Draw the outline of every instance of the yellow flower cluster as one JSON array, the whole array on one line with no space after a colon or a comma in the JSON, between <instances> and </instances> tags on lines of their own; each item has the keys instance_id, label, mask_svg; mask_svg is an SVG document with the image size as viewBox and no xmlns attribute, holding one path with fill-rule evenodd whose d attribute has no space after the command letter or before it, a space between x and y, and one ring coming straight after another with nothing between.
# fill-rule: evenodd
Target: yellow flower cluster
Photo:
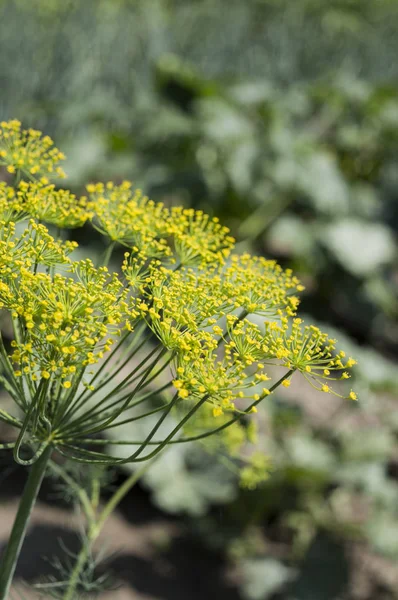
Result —
<instances>
[{"instance_id":1,"label":"yellow flower cluster","mask_svg":"<svg viewBox=\"0 0 398 600\"><path fill-rule=\"evenodd\" d=\"M180 398L197 398L206 394L214 406L214 416L220 416L224 410L235 409L235 401L238 397L256 401L270 393L267 387L259 388L261 393L251 394L247 390L270 379L263 366L271 364L284 366L289 370L302 372L319 390L339 395L324 379L332 379L329 372L351 368L355 363L351 358L343 365L341 352L335 356L333 340L313 326L302 328L302 321L294 317L298 300L291 292L299 291L303 288L290 271L284 271L275 262L246 255L234 257L224 265L197 269L185 267L173 271L156 261L148 268L144 262L130 261L128 255L123 266L127 279L133 283L140 295L132 299L132 314L143 318L164 346L175 354L176 373L174 384ZM251 313L267 316L263 330L246 318ZM349 376L345 370L337 379L345 379ZM291 384L289 379L282 382L286 387ZM355 393L351 392L349 398L356 399ZM218 348L223 343L223 354ZM269 321L269 315L277 318Z\"/></svg>"},{"instance_id":2,"label":"yellow flower cluster","mask_svg":"<svg viewBox=\"0 0 398 600\"><path fill-rule=\"evenodd\" d=\"M195 335L186 331L180 334L180 343L187 344L187 348L178 348L176 359L176 378L173 382L180 398L189 398L207 396L213 405L213 416L217 417L222 415L225 410L236 410L235 400L242 399L256 402L270 393L267 387L263 387L270 378L266 371L265 359L270 358L269 350L265 342L265 337L256 325L246 320L237 322L236 316L228 319L231 325L228 333L229 341L225 342L223 349L220 353L219 344L217 338L219 331L217 326L213 327L213 335L209 332L199 332ZM253 394L253 387L260 385L259 392Z\"/></svg>"},{"instance_id":3,"label":"yellow flower cluster","mask_svg":"<svg viewBox=\"0 0 398 600\"><path fill-rule=\"evenodd\" d=\"M56 189L54 185L47 182L44 177L40 182L32 183L20 182L16 192L18 201L24 208L26 213L39 220L56 226L60 228L75 228L83 226L89 216L87 209L86 202L84 197L79 199L68 190L60 189Z\"/></svg>"},{"instance_id":4,"label":"yellow flower cluster","mask_svg":"<svg viewBox=\"0 0 398 600\"><path fill-rule=\"evenodd\" d=\"M132 248L146 257L164 257L171 256L171 250L165 237L168 233L166 218L167 212L162 203L156 203L144 196L140 190L133 190L130 182L126 181L117 187L111 182L105 183L90 184L86 187L89 194L89 206L92 210L92 222L95 228L113 241L117 241L128 247Z\"/></svg>"},{"instance_id":5,"label":"yellow flower cluster","mask_svg":"<svg viewBox=\"0 0 398 600\"><path fill-rule=\"evenodd\" d=\"M54 147L53 142L49 136L42 136L42 132L32 129L22 130L20 121L16 120L7 121L0 122L0 165L5 165L8 172L14 174L20 171L31 177L50 176L55 175L59 177L65 177L65 173L57 164L65 158L64 154Z\"/></svg>"},{"instance_id":6,"label":"yellow flower cluster","mask_svg":"<svg viewBox=\"0 0 398 600\"><path fill-rule=\"evenodd\" d=\"M25 219L28 215L25 209L22 199L17 196L14 188L9 186L3 180L0 184L0 219L3 223L16 222Z\"/></svg>"},{"instance_id":7,"label":"yellow flower cluster","mask_svg":"<svg viewBox=\"0 0 398 600\"><path fill-rule=\"evenodd\" d=\"M230 298L223 294L223 280L219 269L207 269L195 270L188 267L172 271L156 263L148 272L144 284L141 288L142 300L137 300L137 306L145 317L147 310L151 318L150 325L157 331L160 338L168 345L170 337L179 336L181 330L185 329L194 332L215 324L222 315L234 310L234 305Z\"/></svg>"},{"instance_id":8,"label":"yellow flower cluster","mask_svg":"<svg viewBox=\"0 0 398 600\"><path fill-rule=\"evenodd\" d=\"M296 370L302 373L312 386L321 391L344 397L331 387L330 382L349 379L350 375L347 370L352 368L357 362L351 357L347 359L344 351L335 352L336 340L330 338L317 327L312 325L303 327L303 321L299 318L295 318L291 324L284 318L281 324L274 323L266 323L265 327L271 353L287 368ZM348 397L353 400L357 399L355 392L351 391Z\"/></svg>"},{"instance_id":9,"label":"yellow flower cluster","mask_svg":"<svg viewBox=\"0 0 398 600\"><path fill-rule=\"evenodd\" d=\"M240 256L232 256L231 265L226 268L225 275L225 293L235 300L235 306L243 308L247 314L257 314L267 316L283 315L294 316L300 300L292 293L304 291L304 287L292 273L291 269L283 270L275 261L267 260L262 257L253 257L248 254Z\"/></svg>"},{"instance_id":10,"label":"yellow flower cluster","mask_svg":"<svg viewBox=\"0 0 398 600\"><path fill-rule=\"evenodd\" d=\"M49 184L47 178L42 177L40 181L28 183L22 180L15 189L1 181L0 186L0 218L7 222L11 221L17 222L30 216L61 228L68 228L81 227L89 217L84 197L79 199L67 190L57 189L53 184Z\"/></svg>"},{"instance_id":11,"label":"yellow flower cluster","mask_svg":"<svg viewBox=\"0 0 398 600\"><path fill-rule=\"evenodd\" d=\"M17 285L22 273L32 268L35 272L40 264L47 267L62 264L70 264L69 254L78 246L75 242L68 241L64 242L57 242L48 232L47 228L43 225L37 223L33 220L29 220L29 225L18 238L15 233L15 223L11 222L0 221L0 265L1 283L13 285Z\"/></svg>"},{"instance_id":12,"label":"yellow flower cluster","mask_svg":"<svg viewBox=\"0 0 398 600\"><path fill-rule=\"evenodd\" d=\"M133 190L130 182L126 181L116 187L112 182L87 185L89 196L88 208L91 212L93 226L113 241L117 241L130 248L141 257L169 259L171 263L175 262L174 253L180 265L190 265L211 264L215 262L222 263L232 249L234 240L229 234L228 228L221 226L216 218L212 219L201 211L176 207L168 209L161 203L156 203L144 196L140 190Z\"/></svg>"},{"instance_id":13,"label":"yellow flower cluster","mask_svg":"<svg viewBox=\"0 0 398 600\"><path fill-rule=\"evenodd\" d=\"M126 258L125 267L126 277L136 285L140 283L140 291L144 299L136 302L144 317L147 311L151 319L151 326L167 346L172 337L179 337L181 329L186 329L193 332L213 325L213 332L221 336L223 331L217 323L220 319L229 315L232 322L237 318L230 314L236 311L245 316L251 314L279 316L293 316L298 303L298 298L290 292L303 289L296 277L293 277L290 271L284 271L276 262L246 255L240 256L232 256L230 263L196 269L190 268L182 268L176 271L171 271L156 262L149 271L141 262L141 272L137 260L131 264Z\"/></svg>"},{"instance_id":14,"label":"yellow flower cluster","mask_svg":"<svg viewBox=\"0 0 398 600\"><path fill-rule=\"evenodd\" d=\"M74 277L57 274L52 275L40 272L33 272L24 266L18 265L18 277L8 283L2 283L0 289L0 304L10 312L21 333L13 342L14 350L11 357L16 369L16 376L28 375L32 381L54 378L57 382L63 381L64 387L70 387L74 374L82 365L95 364L112 345L111 334L117 333L123 318L123 299L124 291L117 277L109 275L106 268L95 269L90 260L72 262L69 269Z\"/></svg>"},{"instance_id":15,"label":"yellow flower cluster","mask_svg":"<svg viewBox=\"0 0 398 600\"><path fill-rule=\"evenodd\" d=\"M282 384L289 387L291 374L299 370L318 390L340 395L330 381L347 379L354 360L335 350L335 342L315 326L306 326L295 316L299 301L296 293L304 289L292 272L265 258L231 254L234 242L227 229L202 212L178 207L170 208L150 200L128 182L119 185L98 183L87 185L88 195L78 199L67 190L57 189L46 178L58 170L57 163L63 156L53 145L51 140L32 130L23 131L18 120L0 124L0 160L11 173L20 169L34 181L21 181L13 187L0 182L0 308L8 311L12 318L15 334L11 357L0 357L9 373L14 380L14 392L28 389L30 396L25 408L38 396L49 403L43 385L62 392L58 397L73 403L64 413L66 431L83 430L86 435L102 430L95 421L100 420L104 428L129 407L129 394L123 394L133 381L141 381L133 395L155 378L156 365L148 360L156 351L171 367L176 402L189 408L194 403L206 418L223 424L229 411L237 415L257 412L256 405L276 388L270 384L270 364L287 368ZM89 393L102 389L84 381L86 368L100 360L110 350L115 336L132 337L125 351L135 347L135 328L139 320L143 321L157 340L159 346L116 389L116 400L104 397L92 418L89 411L73 424L74 402L82 409ZM121 268L123 279L116 274L110 275L106 267L95 268L89 260L72 260L70 255L78 244L55 240L41 221L63 228L79 227L89 220L110 242L110 251L116 242L127 248ZM247 485L266 471L259 463L247 476ZM73 397L81 380L89 387L80 400ZM265 322L261 327L250 321L250 315L261 315ZM230 429L231 443L242 435L241 428ZM16 221L27 220L20 236L16 232ZM45 419L39 410L34 419ZM352 390L347 397L357 399Z\"/></svg>"},{"instance_id":16,"label":"yellow flower cluster","mask_svg":"<svg viewBox=\"0 0 398 600\"><path fill-rule=\"evenodd\" d=\"M211 218L206 214L201 211L196 211L192 209L185 209L181 207L175 207L171 209L169 219L170 229L174 237L174 241L175 251L179 260L182 265L199 265L203 264L207 265L217 263L223 264L225 260L229 255L234 245L234 238L229 235L229 228L220 225L217 218Z\"/></svg>"},{"instance_id":17,"label":"yellow flower cluster","mask_svg":"<svg viewBox=\"0 0 398 600\"><path fill-rule=\"evenodd\" d=\"M206 394L214 406L213 416L221 416L224 410L236 409L235 399L244 399L256 402L269 395L267 365L283 366L292 372L299 371L317 390L344 397L330 385L330 381L349 379L348 369L352 368L356 362L352 357L344 361L345 352L335 353L335 342L313 325L302 327L301 319L289 320L286 316L279 321L265 321L263 329L245 318L240 320L234 315L227 315L225 333L219 325L213 325L209 331L208 323L213 319L207 319L205 330L195 319L195 314L187 314L187 309L177 312L174 319L170 316L173 310L168 307L157 312L154 308L144 311L150 325L163 344L176 354L176 377L173 383L181 398L197 398ZM356 400L356 392L350 391L348 398ZM281 383L287 388L290 384L290 378ZM223 351L219 349L220 338L224 340ZM183 318L177 326L177 320L182 314ZM180 306L184 305L183 297ZM256 385L255 394L252 389Z\"/></svg>"}]
</instances>

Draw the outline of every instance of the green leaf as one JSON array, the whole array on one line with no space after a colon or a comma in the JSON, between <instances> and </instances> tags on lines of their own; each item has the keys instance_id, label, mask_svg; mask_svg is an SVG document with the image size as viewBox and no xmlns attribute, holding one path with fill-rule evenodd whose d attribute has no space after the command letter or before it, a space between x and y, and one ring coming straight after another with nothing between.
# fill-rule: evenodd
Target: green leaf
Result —
<instances>
[{"instance_id":1,"label":"green leaf","mask_svg":"<svg viewBox=\"0 0 398 600\"><path fill-rule=\"evenodd\" d=\"M373 518L369 520L366 526L367 533L372 543L376 550L384 554L393 558L398 558L398 529L397 514L391 514L384 512L377 512Z\"/></svg>"},{"instance_id":2,"label":"green leaf","mask_svg":"<svg viewBox=\"0 0 398 600\"><path fill-rule=\"evenodd\" d=\"M288 438L285 443L288 454L294 466L310 470L329 473L335 464L336 460L331 449L325 443L310 437L310 432L303 432Z\"/></svg>"},{"instance_id":3,"label":"green leaf","mask_svg":"<svg viewBox=\"0 0 398 600\"><path fill-rule=\"evenodd\" d=\"M322 151L318 151L310 156L299 173L298 185L300 190L307 195L314 207L319 211L328 215L345 214L348 212L348 204L349 192L348 187L337 166L335 157L331 154Z\"/></svg>"},{"instance_id":4,"label":"green leaf","mask_svg":"<svg viewBox=\"0 0 398 600\"><path fill-rule=\"evenodd\" d=\"M267 234L267 243L271 250L278 253L278 255L297 255L301 256L310 254L314 246L315 239L311 229L303 220L296 216L292 215L287 215L279 218L272 226Z\"/></svg>"},{"instance_id":5,"label":"green leaf","mask_svg":"<svg viewBox=\"0 0 398 600\"><path fill-rule=\"evenodd\" d=\"M242 566L244 582L243 580L242 591L243 597L248 600L266 600L271 597L274 593L278 591L290 580L294 577L295 573L293 569L287 567L281 562L272 558L259 558L245 561Z\"/></svg>"},{"instance_id":6,"label":"green leaf","mask_svg":"<svg viewBox=\"0 0 398 600\"><path fill-rule=\"evenodd\" d=\"M394 436L387 429L376 428L361 428L361 430L356 432L351 431L343 433L343 450L345 459L349 461L368 461L380 459L386 459L392 451L395 443Z\"/></svg>"},{"instance_id":7,"label":"green leaf","mask_svg":"<svg viewBox=\"0 0 398 600\"><path fill-rule=\"evenodd\" d=\"M364 221L348 218L338 221L326 227L321 233L320 238L346 270L358 276L364 276L373 272L383 265L391 261L395 253L395 245L391 231L384 225L377 223L369 223Z\"/></svg>"}]
</instances>

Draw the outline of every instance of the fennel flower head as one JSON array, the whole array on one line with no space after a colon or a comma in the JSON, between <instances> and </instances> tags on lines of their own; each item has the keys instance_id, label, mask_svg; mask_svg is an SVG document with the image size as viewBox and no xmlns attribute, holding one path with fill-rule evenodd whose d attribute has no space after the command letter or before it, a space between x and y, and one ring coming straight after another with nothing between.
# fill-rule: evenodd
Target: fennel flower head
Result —
<instances>
[{"instance_id":1,"label":"fennel flower head","mask_svg":"<svg viewBox=\"0 0 398 600\"><path fill-rule=\"evenodd\" d=\"M303 286L290 269L282 269L275 261L234 252L234 241L228 229L201 211L153 202L129 183L90 183L81 198L51 182L51 177L65 177L58 163L65 158L49 138L32 129L23 130L18 120L0 123L0 163L6 175L0 186L0 309L7 314L14 332L12 343L1 342L1 380L18 408L15 415L0 411L0 418L20 430L13 454L20 463L32 463L49 443L58 452L80 462L116 463L148 460L168 444L209 437L217 432L233 450L253 429L257 407L280 384L287 386L297 372L320 392L356 400L356 393L345 386L355 360L335 348L336 342L314 326L305 324L296 315ZM104 238L108 246L101 266L81 257L67 230L86 225L95 228ZM152 423L142 440L131 438L117 442L129 449L121 456L104 452L110 442L95 435L146 417ZM256 457L256 479L261 461ZM32 456L23 458L28 445ZM107 267L113 251L112 271ZM92 450L92 443L103 445Z\"/></svg>"}]
</instances>

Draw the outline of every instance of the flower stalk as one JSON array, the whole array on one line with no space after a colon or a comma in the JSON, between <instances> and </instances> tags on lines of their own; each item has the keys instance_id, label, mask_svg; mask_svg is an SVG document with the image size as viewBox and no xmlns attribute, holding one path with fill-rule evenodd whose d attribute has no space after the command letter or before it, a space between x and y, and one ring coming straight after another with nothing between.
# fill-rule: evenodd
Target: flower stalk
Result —
<instances>
[{"instance_id":1,"label":"flower stalk","mask_svg":"<svg viewBox=\"0 0 398 600\"><path fill-rule=\"evenodd\" d=\"M131 490L140 479L148 470L156 460L155 459L146 463L139 469L130 475L120 487L116 491L108 501L96 519L90 519L87 534L72 571L67 588L62 600L74 600L81 576L88 559L92 553L93 545L100 535L107 520L116 509L124 498ZM60 473L62 477L64 473Z\"/></svg>"},{"instance_id":2,"label":"flower stalk","mask_svg":"<svg viewBox=\"0 0 398 600\"><path fill-rule=\"evenodd\" d=\"M33 508L52 453L52 449L49 445L43 452L36 462L32 465L22 496L7 546L1 561L0 578L0 600L8 600L10 587L28 525L30 516Z\"/></svg>"}]
</instances>

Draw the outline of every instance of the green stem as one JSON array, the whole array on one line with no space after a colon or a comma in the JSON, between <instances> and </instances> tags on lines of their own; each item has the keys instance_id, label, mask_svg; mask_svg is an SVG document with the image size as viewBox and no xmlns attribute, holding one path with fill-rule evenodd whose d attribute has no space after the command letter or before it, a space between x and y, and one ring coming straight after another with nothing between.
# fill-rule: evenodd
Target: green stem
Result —
<instances>
[{"instance_id":1,"label":"green stem","mask_svg":"<svg viewBox=\"0 0 398 600\"><path fill-rule=\"evenodd\" d=\"M99 266L103 266L108 267L109 262L111 258L116 242L115 241L111 241L108 246L104 253L102 260Z\"/></svg>"},{"instance_id":2,"label":"green stem","mask_svg":"<svg viewBox=\"0 0 398 600\"><path fill-rule=\"evenodd\" d=\"M100 380L99 384L95 390L88 392L85 390L74 400L69 408L65 413L64 418L69 417L70 415L75 413L95 395L101 389L116 377L116 376L147 341L148 340L144 340L124 362L124 363L115 370L113 370L111 374L107 374L104 379ZM130 372L128 376L124 378L122 382L108 394L95 406L97 408L102 405L119 390L119 388L124 386L141 367L153 354L152 351L134 370ZM85 421L87 418L87 412L73 421L74 424L78 422Z\"/></svg>"},{"instance_id":3,"label":"green stem","mask_svg":"<svg viewBox=\"0 0 398 600\"><path fill-rule=\"evenodd\" d=\"M126 480L122 486L121 485L109 500L100 514L96 528L98 531L97 536L98 536L106 521L118 506L123 499L132 488L147 471L150 467L154 464L155 460L149 461L142 467L130 475Z\"/></svg>"},{"instance_id":4,"label":"green stem","mask_svg":"<svg viewBox=\"0 0 398 600\"><path fill-rule=\"evenodd\" d=\"M224 333L223 334L218 341L217 346L219 347L222 343L227 341L230 337L230 334L240 322L244 320L250 313L245 310L244 309L230 328L228 332L228 330Z\"/></svg>"},{"instance_id":5,"label":"green stem","mask_svg":"<svg viewBox=\"0 0 398 600\"><path fill-rule=\"evenodd\" d=\"M89 523L92 523L94 520L94 513L92 505L84 488L80 487L72 477L60 466L51 460L50 465L51 469L56 475L60 477L67 483L70 488L74 490L77 495L79 499L86 517Z\"/></svg>"},{"instance_id":6,"label":"green stem","mask_svg":"<svg viewBox=\"0 0 398 600\"><path fill-rule=\"evenodd\" d=\"M178 444L201 440L217 433L225 429L251 412L252 408L257 406L267 396L263 393L259 398L253 402L243 411L238 412L234 417L222 425L216 428L197 435L192 436L175 440L172 439L189 419L200 407L209 396L206 396L196 404L169 435L165 439L154 442L152 440L154 434L170 410L167 410L152 430L148 437L143 442L133 441L120 443L134 445L140 445L140 448L126 459L114 457L110 458L106 454L85 450L77 446L68 443L64 444L64 448L78 451L80 456L67 454L58 446L58 451L67 458L81 463L116 464L125 464L129 462L142 462L153 458L168 444ZM284 374L274 385L269 388L269 394L274 391L287 379L294 373L296 369L291 369ZM137 458L148 445L157 445L157 449L143 457ZM80 438L76 437L70 438L71 441L75 440L81 443L98 443L98 440L83 440L84 434ZM66 437L62 442L70 440ZM81 455L88 457L84 459Z\"/></svg>"},{"instance_id":7,"label":"green stem","mask_svg":"<svg viewBox=\"0 0 398 600\"><path fill-rule=\"evenodd\" d=\"M0 600L9 600L9 590L11 585L17 562L26 533L29 518L37 497L52 450L51 446L47 446L41 455L31 468L27 482L25 486L13 527L6 549L1 562L0 575Z\"/></svg>"},{"instance_id":8,"label":"green stem","mask_svg":"<svg viewBox=\"0 0 398 600\"><path fill-rule=\"evenodd\" d=\"M76 592L80 579L81 574L91 554L93 544L100 534L107 520L127 494L142 476L155 461L149 461L140 469L133 473L113 495L103 509L100 514L95 524L89 528L87 538L80 552L70 577L67 589L62 600L75 600L76 596Z\"/></svg>"},{"instance_id":9,"label":"green stem","mask_svg":"<svg viewBox=\"0 0 398 600\"><path fill-rule=\"evenodd\" d=\"M66 592L64 596L64 600L76 600L75 592L80 580L80 575L86 565L91 552L91 548L95 538L93 540L89 534L78 556L77 561L71 574Z\"/></svg>"},{"instance_id":10,"label":"green stem","mask_svg":"<svg viewBox=\"0 0 398 600\"><path fill-rule=\"evenodd\" d=\"M149 366L143 375L141 372L138 376L142 376L139 382L135 389L132 391L131 395L120 408L113 412L110 417L108 417L99 425L90 429L85 430L85 435L88 435L102 431L120 415L126 410L131 400L138 392L147 378L149 377L152 370L165 351L164 348ZM100 402L102 403L112 397L117 392L125 387L127 381L135 371L139 370L141 367L158 349L156 348L141 362L139 366L135 369ZM84 418L83 417L71 422L62 432L66 431L75 433L74 426Z\"/></svg>"}]
</instances>

